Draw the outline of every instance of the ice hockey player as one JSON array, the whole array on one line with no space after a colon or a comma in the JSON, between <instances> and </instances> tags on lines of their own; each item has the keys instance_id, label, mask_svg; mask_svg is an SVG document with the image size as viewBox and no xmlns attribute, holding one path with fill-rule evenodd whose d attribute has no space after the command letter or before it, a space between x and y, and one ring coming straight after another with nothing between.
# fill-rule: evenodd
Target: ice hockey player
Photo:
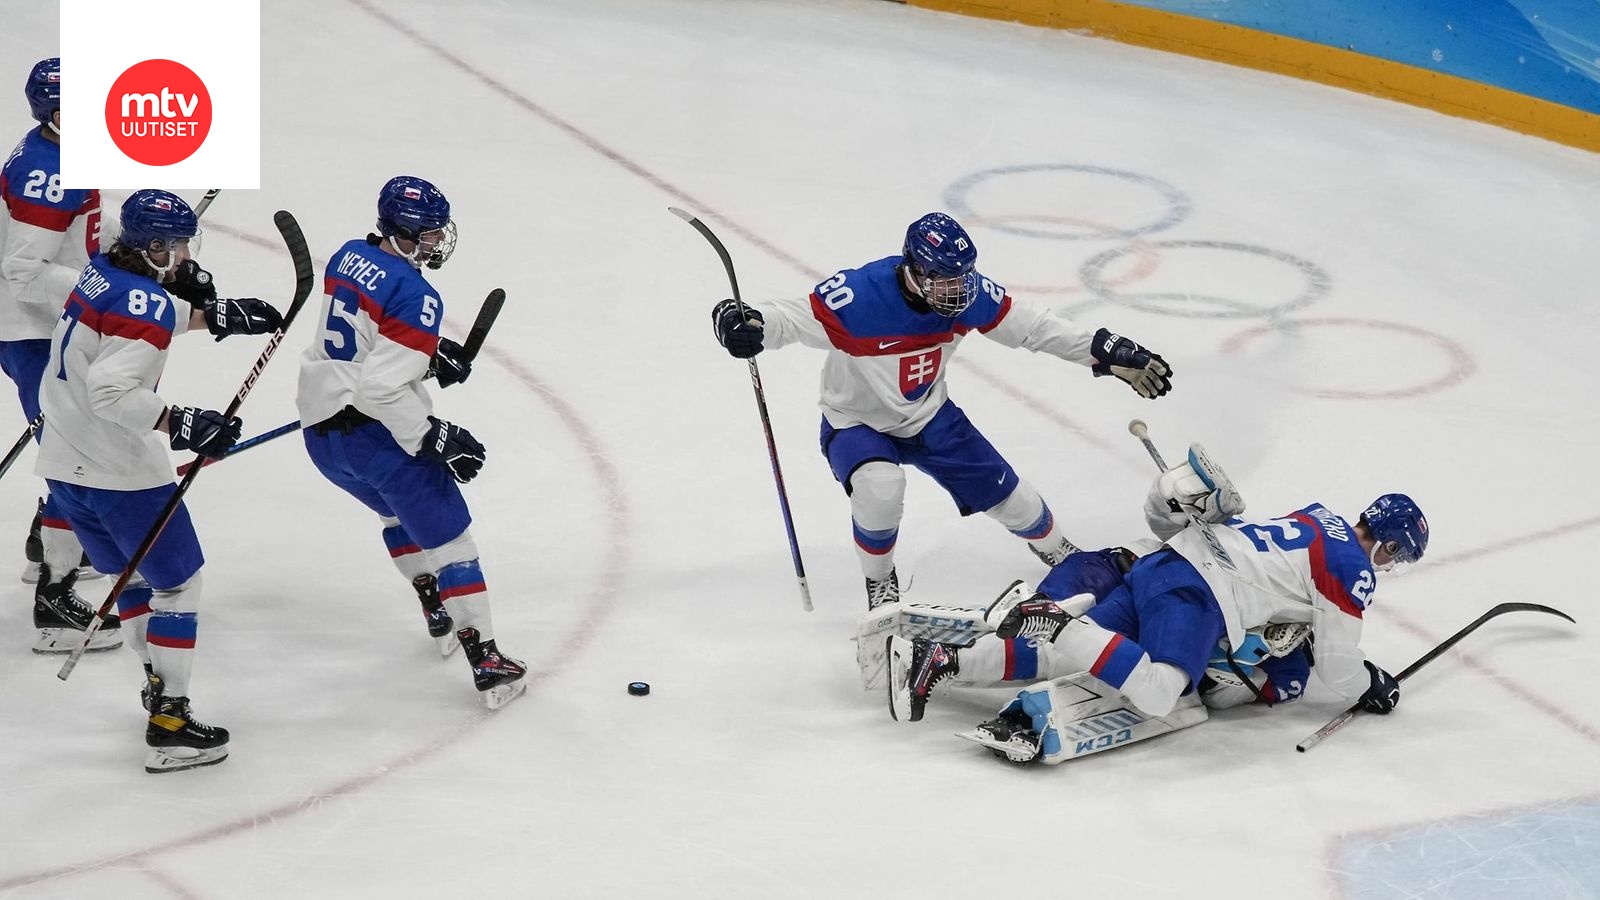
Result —
<instances>
[{"instance_id":1,"label":"ice hockey player","mask_svg":"<svg viewBox=\"0 0 1600 900\"><path fill-rule=\"evenodd\" d=\"M977 249L968 233L946 213L929 213L909 225L901 253L841 271L815 286L806 300L778 300L742 308L733 300L720 301L711 311L716 338L731 355L742 359L796 342L828 350L821 377L821 450L850 499L854 540L865 581L869 609L900 598L894 553L904 506L905 464L923 470L951 495L962 515L984 512L1023 540L1050 566L1075 550L1037 490L1020 476L949 398L944 375L962 339L973 330L1005 346L1043 352L1090 367L1094 375L1115 375L1152 400L1169 392L1171 370L1162 357L1105 328L1090 333L1040 307L1014 304L1005 289L976 270Z\"/></svg>"},{"instance_id":2,"label":"ice hockey player","mask_svg":"<svg viewBox=\"0 0 1600 900\"><path fill-rule=\"evenodd\" d=\"M438 269L455 250L456 230L447 199L437 187L421 178L400 175L384 185L378 196L377 234L347 242L332 255L325 276L324 329L302 356L297 402L310 458L326 478L370 508L382 521L382 538L395 565L416 589L430 633L444 657L462 645L478 690L488 708L502 707L525 689L525 665L498 650L479 553L469 530L471 517L459 485L476 478L486 458L485 449L466 428L432 416L432 402L422 382L430 374L445 388L466 380L471 370L459 344L439 335L445 305L420 269Z\"/></svg>"},{"instance_id":3,"label":"ice hockey player","mask_svg":"<svg viewBox=\"0 0 1600 900\"><path fill-rule=\"evenodd\" d=\"M23 88L36 126L27 132L0 169L0 194L6 207L0 222L0 366L15 384L24 417L31 423L39 416L39 390L50 348L50 337L68 296L92 255L99 251L100 197L98 190L63 188L60 171L60 59L52 58L38 62L30 72ZM77 580L96 576L62 515L48 495L38 506L25 546L24 582L36 583L34 607L35 653L66 652L78 643L69 632L82 632L92 612L76 593ZM108 649L122 644L119 630L112 628L97 632L91 649Z\"/></svg>"},{"instance_id":4,"label":"ice hockey player","mask_svg":"<svg viewBox=\"0 0 1600 900\"><path fill-rule=\"evenodd\" d=\"M47 422L34 471L48 480L51 493L99 572L122 572L176 490L168 448L218 458L239 438L241 421L210 409L170 405L156 393L173 336L201 328L218 337L273 332L283 323L278 310L258 299L219 299L212 277L194 258L199 231L196 215L183 199L162 190L139 190L121 206L121 233L106 253L95 255L79 277L55 328L40 398ZM203 555L187 509L180 503L118 600L122 629L146 666L142 695L148 714L146 771L167 772L218 763L228 755L228 730L196 721L190 708L189 684L196 639Z\"/></svg>"},{"instance_id":5,"label":"ice hockey player","mask_svg":"<svg viewBox=\"0 0 1600 900\"><path fill-rule=\"evenodd\" d=\"M891 714L902 721L920 720L932 687L948 678L954 683L1035 682L971 737L1015 759L1039 758L1050 764L1201 721L1206 715L1195 688L1216 694L1211 705L1226 706L1253 699L1292 700L1300 693L1312 661L1322 683L1374 713L1388 713L1399 703L1398 683L1359 650L1363 611L1373 598L1377 574L1421 560L1429 540L1426 518L1406 494L1379 496L1353 524L1317 503L1264 523L1239 520L1244 504L1224 472L1195 444L1187 460L1157 478L1146 504L1147 520L1164 546L1134 562L1123 583L1097 599L1090 593L1062 602L1040 597L1019 603L999 615L995 630L964 649L891 637L888 652Z\"/></svg>"}]
</instances>

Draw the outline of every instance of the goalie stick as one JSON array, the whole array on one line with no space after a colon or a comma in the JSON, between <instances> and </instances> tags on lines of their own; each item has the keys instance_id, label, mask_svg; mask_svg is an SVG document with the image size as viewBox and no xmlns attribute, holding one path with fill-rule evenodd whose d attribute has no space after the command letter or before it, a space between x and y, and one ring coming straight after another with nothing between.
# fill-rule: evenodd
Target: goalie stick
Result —
<instances>
[{"instance_id":1,"label":"goalie stick","mask_svg":"<svg viewBox=\"0 0 1600 900\"><path fill-rule=\"evenodd\" d=\"M463 345L463 356L470 364L477 356L505 301L505 290L496 287L488 295L482 305ZM203 468L239 453L288 434L301 430L302 424L297 420L236 443L228 449L223 457L203 457L201 464ZM178 466L177 475L184 476L194 465L194 461Z\"/></svg>"},{"instance_id":2,"label":"goalie stick","mask_svg":"<svg viewBox=\"0 0 1600 900\"><path fill-rule=\"evenodd\" d=\"M42 427L44 417L41 411L28 425L17 441L0 463L0 477L4 476L20 455L33 435ZM209 189L193 210L198 221L220 193L220 189Z\"/></svg>"},{"instance_id":3,"label":"goalie stick","mask_svg":"<svg viewBox=\"0 0 1600 900\"><path fill-rule=\"evenodd\" d=\"M1556 609L1539 604L1523 602L1507 602L1495 606L1453 635L1430 650L1394 677L1397 682L1402 682L1426 665L1447 651L1457 643L1493 618L1507 613L1520 611L1539 612L1554 615L1575 623L1570 616ZM1304 752L1313 747L1351 720L1362 707L1358 701L1314 733L1296 745L1296 751Z\"/></svg>"},{"instance_id":4,"label":"goalie stick","mask_svg":"<svg viewBox=\"0 0 1600 900\"><path fill-rule=\"evenodd\" d=\"M746 360L765 437L776 488L804 610L811 613L813 607L787 496L763 387L756 360L752 357ZM711 230L695 216L679 208L669 207L669 211L692 226L711 244L724 265L734 299L740 310L742 316L747 316L748 308L743 304L730 255L723 244Z\"/></svg>"},{"instance_id":5,"label":"goalie stick","mask_svg":"<svg viewBox=\"0 0 1600 900\"><path fill-rule=\"evenodd\" d=\"M293 262L296 281L293 298L280 327L272 335L224 413L224 419L232 418L241 406L267 364L281 344L298 313L305 304L314 285L314 272L304 236L294 217L286 211L279 211L273 217ZM193 465L180 481L151 528L127 564L87 627L84 639L63 664L57 676L60 680L67 680L104 621L106 616L162 532L203 467Z\"/></svg>"}]
</instances>

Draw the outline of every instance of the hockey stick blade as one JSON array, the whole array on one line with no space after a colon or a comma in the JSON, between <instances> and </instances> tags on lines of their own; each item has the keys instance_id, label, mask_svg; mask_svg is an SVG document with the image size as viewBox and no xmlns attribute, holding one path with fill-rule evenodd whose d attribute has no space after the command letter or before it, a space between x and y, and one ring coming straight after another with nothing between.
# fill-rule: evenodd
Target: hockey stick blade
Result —
<instances>
[{"instance_id":1,"label":"hockey stick blade","mask_svg":"<svg viewBox=\"0 0 1600 900\"><path fill-rule=\"evenodd\" d=\"M1507 602L1496 605L1452 636L1430 650L1394 677L1397 682L1404 681L1425 665L1437 658L1467 636L1492 619L1506 613L1522 611L1547 613L1575 623L1574 618L1559 610L1539 604L1523 602ZM1306 752L1351 720L1362 709L1359 701L1295 746L1298 752Z\"/></svg>"},{"instance_id":2,"label":"hockey stick blade","mask_svg":"<svg viewBox=\"0 0 1600 900\"><path fill-rule=\"evenodd\" d=\"M489 332L496 320L505 301L505 290L495 287L488 295L482 305L463 345L463 355L468 362L475 360Z\"/></svg>"},{"instance_id":3,"label":"hockey stick blade","mask_svg":"<svg viewBox=\"0 0 1600 900\"><path fill-rule=\"evenodd\" d=\"M296 280L293 298L280 326L272 335L225 412L224 418L233 417L283 340L297 315L304 306L314 285L314 274L309 251L302 232L293 216L285 211L278 211L274 219L292 259ZM143 540L130 559L86 629L84 638L64 662L57 675L60 680L67 680L105 620L107 615L165 528L204 465L191 464ZM195 464L203 458L197 455Z\"/></svg>"},{"instance_id":4,"label":"hockey stick blade","mask_svg":"<svg viewBox=\"0 0 1600 900\"><path fill-rule=\"evenodd\" d=\"M810 613L814 609L804 569L782 473L757 361L752 357L747 359L748 371L768 449L770 461L792 559L804 610ZM723 264L735 302L738 306L742 317L748 318L748 309L743 303L731 258L726 248L715 234L695 216L677 207L668 207L669 212L689 223L712 246Z\"/></svg>"}]
</instances>

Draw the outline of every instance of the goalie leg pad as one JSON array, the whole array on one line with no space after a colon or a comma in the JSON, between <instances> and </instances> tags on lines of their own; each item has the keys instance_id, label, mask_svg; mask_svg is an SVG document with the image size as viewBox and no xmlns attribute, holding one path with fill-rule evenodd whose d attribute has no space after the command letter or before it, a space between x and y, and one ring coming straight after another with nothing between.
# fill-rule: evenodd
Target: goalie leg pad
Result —
<instances>
[{"instance_id":1,"label":"goalie leg pad","mask_svg":"<svg viewBox=\"0 0 1600 900\"><path fill-rule=\"evenodd\" d=\"M855 639L857 659L863 691L883 690L886 667L885 643L888 636L895 635L911 640L922 639L962 647L970 646L977 638L991 630L985 621L985 609L979 608L951 607L901 602L868 611L858 619Z\"/></svg>"},{"instance_id":2,"label":"goalie leg pad","mask_svg":"<svg viewBox=\"0 0 1600 900\"><path fill-rule=\"evenodd\" d=\"M1143 714L1124 697L1085 672L1029 686L1002 711L1002 719L1010 712L1029 716L1035 738L1006 734L1006 748L996 747L992 728L985 736L970 732L957 735L995 749L1004 749L1012 760L1023 754L1025 743L1036 738L1039 761L1052 765L1119 747L1203 722L1209 715L1198 697L1192 694L1182 699L1171 713L1156 718Z\"/></svg>"}]
</instances>

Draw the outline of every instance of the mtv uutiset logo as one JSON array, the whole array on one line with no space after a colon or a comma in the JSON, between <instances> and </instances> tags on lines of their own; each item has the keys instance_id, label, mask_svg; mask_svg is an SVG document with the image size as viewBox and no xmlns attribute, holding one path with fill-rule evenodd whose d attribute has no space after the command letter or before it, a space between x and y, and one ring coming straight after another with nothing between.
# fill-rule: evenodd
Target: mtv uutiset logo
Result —
<instances>
[{"instance_id":1,"label":"mtv uutiset logo","mask_svg":"<svg viewBox=\"0 0 1600 900\"><path fill-rule=\"evenodd\" d=\"M65 187L121 191L158 187L169 190L255 189L261 182L261 114L260 0L227 0L185 4L181 15L151 16L148 6L120 0L54 0L60 5L61 49L61 177Z\"/></svg>"},{"instance_id":2,"label":"mtv uutiset logo","mask_svg":"<svg viewBox=\"0 0 1600 900\"><path fill-rule=\"evenodd\" d=\"M192 70L181 63L165 59L150 59L131 65L114 81L105 102L105 121L113 142L130 159L148 166L167 166L183 161L195 153L205 141L212 124L212 100L204 81Z\"/></svg>"}]
</instances>

